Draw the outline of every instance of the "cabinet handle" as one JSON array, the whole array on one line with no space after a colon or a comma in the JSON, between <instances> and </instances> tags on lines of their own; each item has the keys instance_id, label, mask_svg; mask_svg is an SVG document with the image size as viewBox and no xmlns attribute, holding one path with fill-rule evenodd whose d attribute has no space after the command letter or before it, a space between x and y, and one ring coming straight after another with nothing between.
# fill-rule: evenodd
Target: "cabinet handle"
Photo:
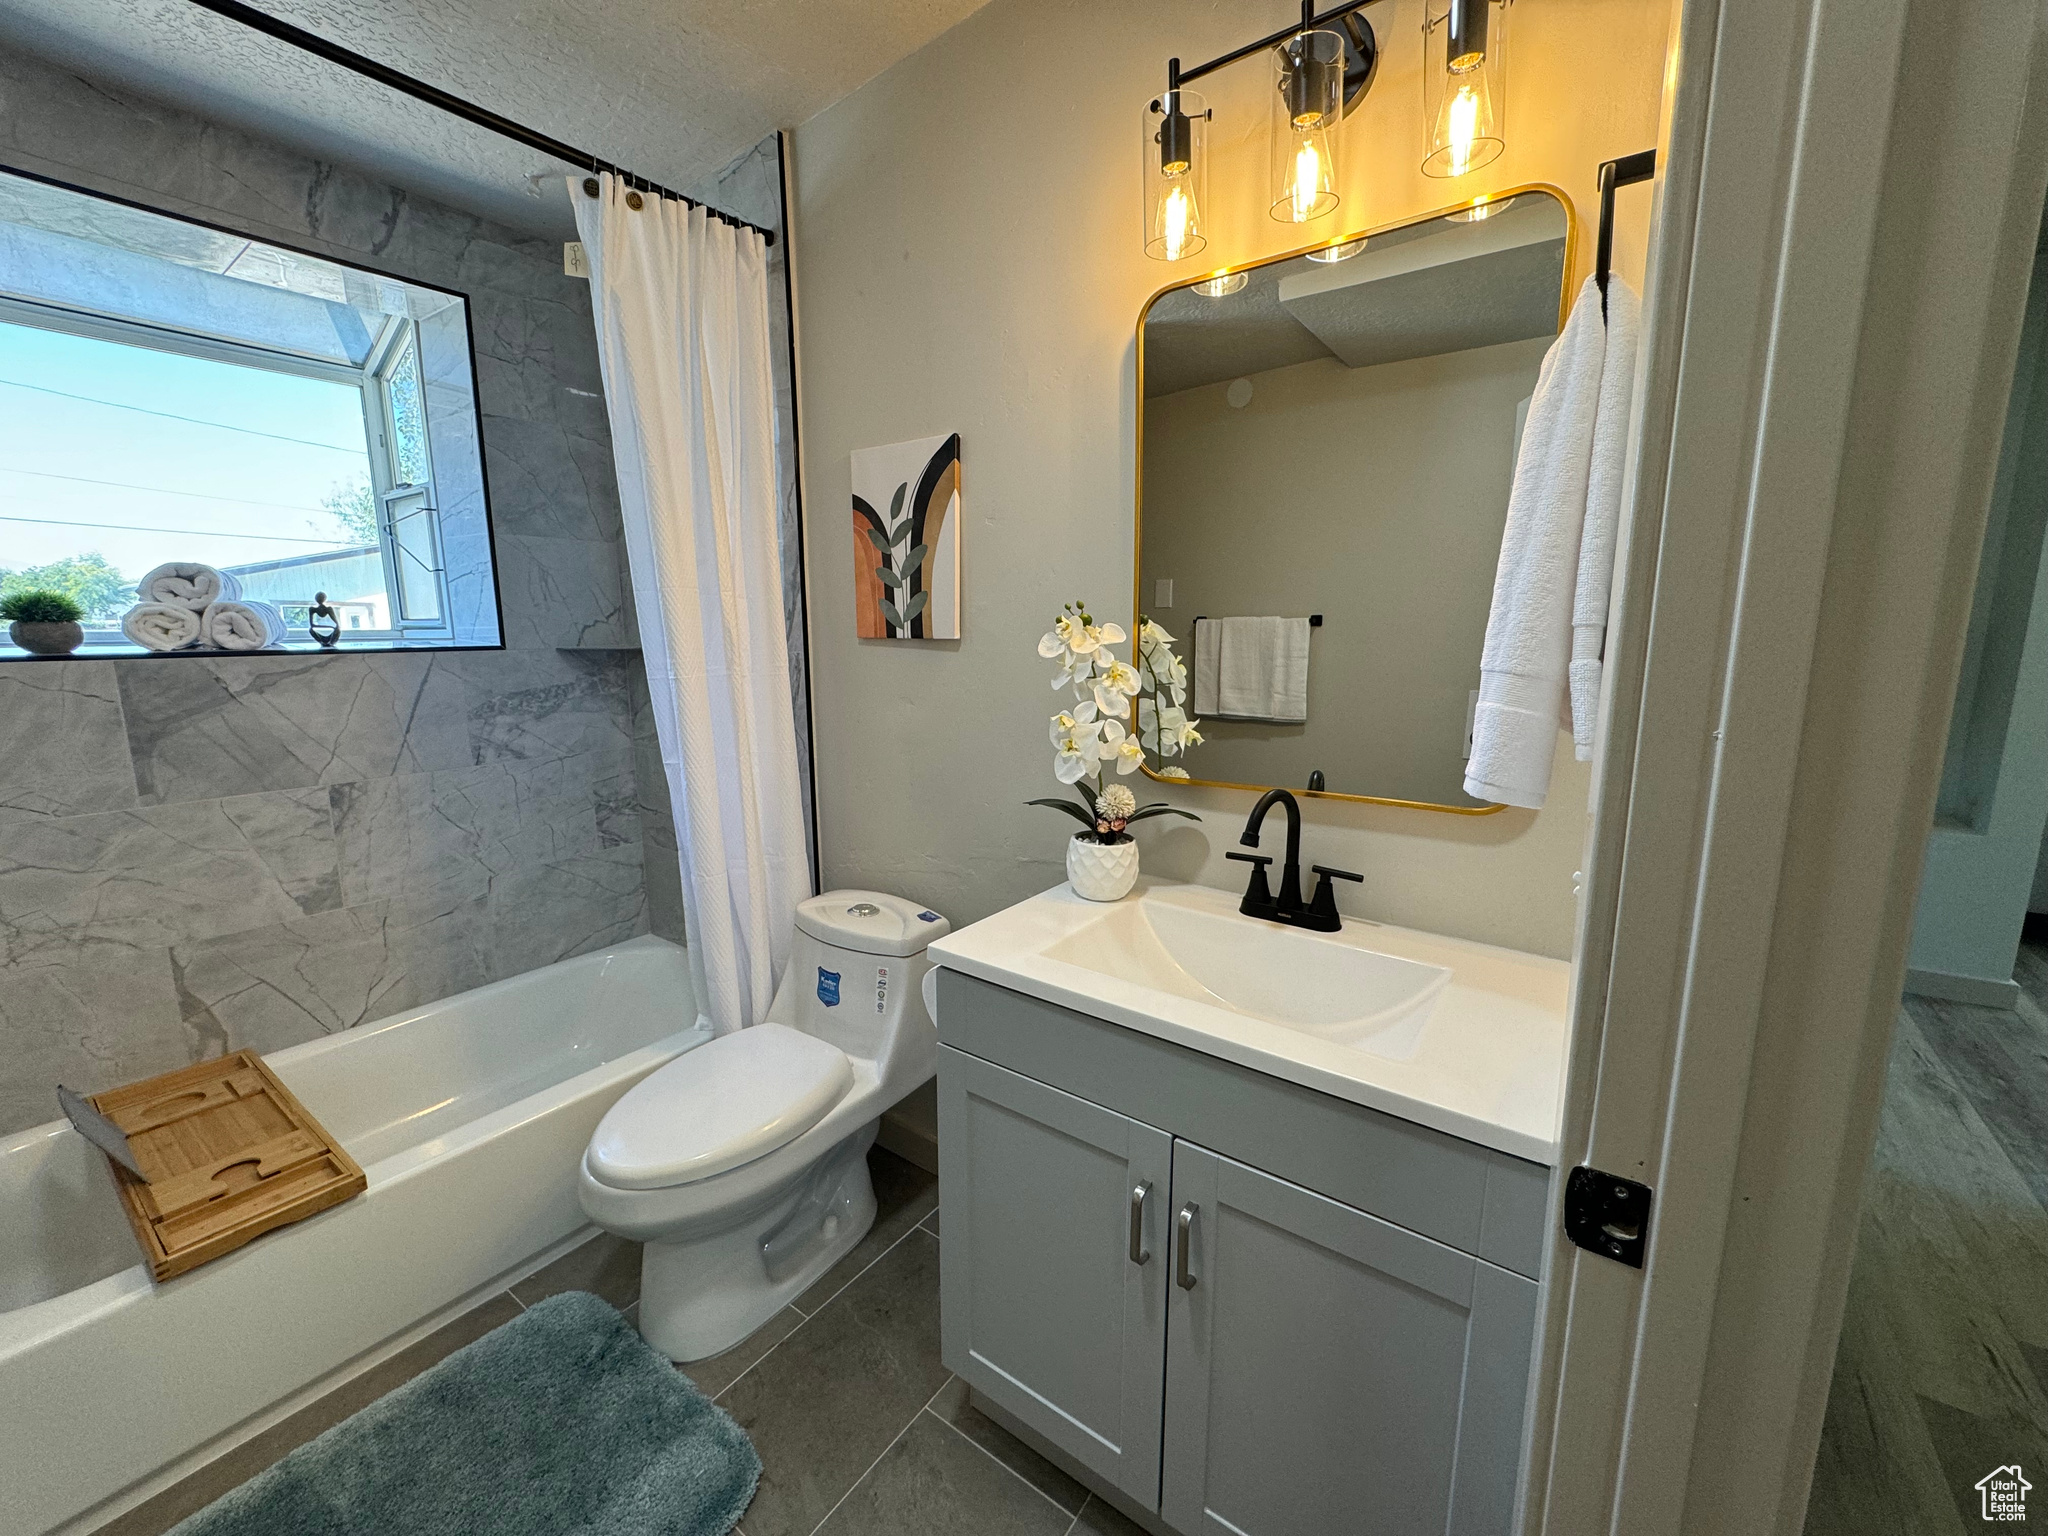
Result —
<instances>
[{"instance_id":1,"label":"cabinet handle","mask_svg":"<svg viewBox=\"0 0 2048 1536\"><path fill-rule=\"evenodd\" d=\"M1199 1206L1191 1202L1182 1207L1178 1213L1176 1223L1176 1266L1175 1283L1183 1290L1192 1290L1198 1282L1190 1269L1191 1228Z\"/></svg>"},{"instance_id":2,"label":"cabinet handle","mask_svg":"<svg viewBox=\"0 0 2048 1536\"><path fill-rule=\"evenodd\" d=\"M1148 1182L1140 1182L1134 1186L1130 1196L1129 1211L1128 1254L1132 1264L1141 1266L1149 1262L1150 1254L1144 1243L1144 1209L1151 1186Z\"/></svg>"}]
</instances>

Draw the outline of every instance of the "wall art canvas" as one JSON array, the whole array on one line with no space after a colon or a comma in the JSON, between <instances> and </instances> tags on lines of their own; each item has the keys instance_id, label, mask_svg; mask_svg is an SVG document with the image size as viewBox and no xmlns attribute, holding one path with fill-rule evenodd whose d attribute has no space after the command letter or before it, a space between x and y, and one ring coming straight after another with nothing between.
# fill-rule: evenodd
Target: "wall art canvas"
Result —
<instances>
[{"instance_id":1,"label":"wall art canvas","mask_svg":"<svg viewBox=\"0 0 2048 1536\"><path fill-rule=\"evenodd\" d=\"M851 456L856 632L860 638L917 639L958 639L960 634L960 437L956 433L855 451Z\"/></svg>"}]
</instances>

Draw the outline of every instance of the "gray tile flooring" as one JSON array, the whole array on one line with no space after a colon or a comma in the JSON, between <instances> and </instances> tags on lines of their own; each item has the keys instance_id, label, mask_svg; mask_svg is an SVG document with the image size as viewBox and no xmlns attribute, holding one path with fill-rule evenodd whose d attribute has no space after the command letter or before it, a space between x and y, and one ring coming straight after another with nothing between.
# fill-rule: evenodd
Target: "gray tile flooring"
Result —
<instances>
[{"instance_id":1,"label":"gray tile flooring","mask_svg":"<svg viewBox=\"0 0 2048 1536\"><path fill-rule=\"evenodd\" d=\"M790 1306L732 1351L685 1368L747 1431L764 1459L764 1477L740 1528L746 1536L1139 1536L1139 1528L975 1409L939 1358L938 1191L933 1176L878 1148L869 1155L879 1209L874 1227L856 1248ZM639 1283L639 1245L606 1236L594 1239L106 1526L96 1536L155 1536L364 1405L546 1296L570 1289L591 1290L633 1316Z\"/></svg>"},{"instance_id":2,"label":"gray tile flooring","mask_svg":"<svg viewBox=\"0 0 2048 1536\"><path fill-rule=\"evenodd\" d=\"M1909 997L1899 1020L1805 1530L1807 1536L1954 1536L1984 1528L1973 1484L1992 1469L2014 1461L2047 1494L2048 1428L2048 931L2035 920L2015 971L2025 993L2014 1012Z\"/></svg>"}]
</instances>

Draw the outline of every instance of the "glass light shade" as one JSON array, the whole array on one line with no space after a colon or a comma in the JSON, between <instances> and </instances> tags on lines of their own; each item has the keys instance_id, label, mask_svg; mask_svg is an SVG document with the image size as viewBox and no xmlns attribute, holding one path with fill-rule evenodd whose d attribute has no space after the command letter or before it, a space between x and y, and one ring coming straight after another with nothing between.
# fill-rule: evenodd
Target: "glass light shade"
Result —
<instances>
[{"instance_id":1,"label":"glass light shade","mask_svg":"<svg viewBox=\"0 0 2048 1536\"><path fill-rule=\"evenodd\" d=\"M1248 273L1241 271L1222 275L1193 284L1192 291L1204 297L1221 298L1242 290L1248 284Z\"/></svg>"},{"instance_id":2,"label":"glass light shade","mask_svg":"<svg viewBox=\"0 0 2048 1536\"><path fill-rule=\"evenodd\" d=\"M1505 58L1508 0L1427 0L1424 23L1424 118L1427 149L1421 166L1426 175L1443 178L1462 176L1495 160L1504 151Z\"/></svg>"},{"instance_id":3,"label":"glass light shade","mask_svg":"<svg viewBox=\"0 0 2048 1536\"><path fill-rule=\"evenodd\" d=\"M1206 196L1206 133L1210 108L1199 93L1183 89L1154 95L1145 107L1143 152L1147 256L1164 261L1179 261L1205 249L1203 207Z\"/></svg>"},{"instance_id":4,"label":"glass light shade","mask_svg":"<svg viewBox=\"0 0 2048 1536\"><path fill-rule=\"evenodd\" d=\"M1305 253L1308 260L1321 263L1335 263L1349 259L1364 251L1369 243L1367 237L1358 237L1331 244L1323 248Z\"/></svg>"},{"instance_id":5,"label":"glass light shade","mask_svg":"<svg viewBox=\"0 0 2048 1536\"><path fill-rule=\"evenodd\" d=\"M1281 222L1303 223L1334 211L1340 200L1337 192L1336 133L1341 117L1345 56L1343 36L1332 30L1302 32L1273 48L1276 72L1271 134L1272 156L1272 216Z\"/></svg>"},{"instance_id":6,"label":"glass light shade","mask_svg":"<svg viewBox=\"0 0 2048 1536\"><path fill-rule=\"evenodd\" d=\"M1506 212L1518 199L1513 196L1499 198L1482 195L1470 206L1443 215L1449 222L1476 223Z\"/></svg>"}]
</instances>

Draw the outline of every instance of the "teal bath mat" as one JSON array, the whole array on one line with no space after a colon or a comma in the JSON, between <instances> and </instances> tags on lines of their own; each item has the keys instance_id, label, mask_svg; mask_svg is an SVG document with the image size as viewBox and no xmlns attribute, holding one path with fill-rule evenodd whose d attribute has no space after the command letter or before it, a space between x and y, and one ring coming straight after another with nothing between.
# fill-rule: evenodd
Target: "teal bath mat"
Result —
<instances>
[{"instance_id":1,"label":"teal bath mat","mask_svg":"<svg viewBox=\"0 0 2048 1536\"><path fill-rule=\"evenodd\" d=\"M761 1461L743 1431L608 1305L586 1292L552 1296L333 1427L175 1528L176 1536L725 1536L745 1510L760 1475Z\"/></svg>"}]
</instances>

